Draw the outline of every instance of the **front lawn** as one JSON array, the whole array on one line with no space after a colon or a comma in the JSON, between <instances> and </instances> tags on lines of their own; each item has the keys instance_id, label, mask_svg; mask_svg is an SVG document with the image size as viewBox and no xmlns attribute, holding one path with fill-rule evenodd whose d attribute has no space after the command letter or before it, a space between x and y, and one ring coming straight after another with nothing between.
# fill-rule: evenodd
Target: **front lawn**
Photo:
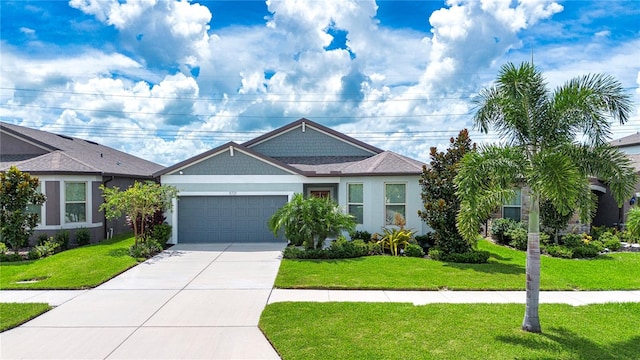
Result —
<instances>
[{"instance_id":1,"label":"front lawn","mask_svg":"<svg viewBox=\"0 0 640 360\"><path fill-rule=\"evenodd\" d=\"M524 304L434 304L422 306L407 304L375 303L297 303L273 303L267 306L260 319L260 327L272 343L283 359L520 359L637 359L640 352L640 334L637 327L640 322L640 303L602 304L575 307L559 304L542 304L539 309L544 334L527 333L519 329L524 311Z\"/></svg>"},{"instance_id":2,"label":"front lawn","mask_svg":"<svg viewBox=\"0 0 640 360\"><path fill-rule=\"evenodd\" d=\"M94 287L110 279L137 264L137 260L129 256L128 248L135 242L131 234L124 236L120 236L108 241L69 250L42 259L30 261L0 263L0 289L4 290L11 289L82 289Z\"/></svg>"},{"instance_id":3,"label":"front lawn","mask_svg":"<svg viewBox=\"0 0 640 360\"><path fill-rule=\"evenodd\" d=\"M488 241L480 241L478 245L479 249L489 251L492 255L488 264L463 264L442 262L419 258L376 256L339 260L283 260L275 284L276 288L356 289L433 290L443 289L460 290L525 290L526 253L494 244ZM640 278L637 274L640 267L640 253L613 253L593 259L565 259L542 256L541 265L541 290L613 290L640 289Z\"/></svg>"},{"instance_id":4,"label":"front lawn","mask_svg":"<svg viewBox=\"0 0 640 360\"><path fill-rule=\"evenodd\" d=\"M16 327L41 314L51 309L50 305L43 303L0 303L0 332Z\"/></svg>"}]
</instances>

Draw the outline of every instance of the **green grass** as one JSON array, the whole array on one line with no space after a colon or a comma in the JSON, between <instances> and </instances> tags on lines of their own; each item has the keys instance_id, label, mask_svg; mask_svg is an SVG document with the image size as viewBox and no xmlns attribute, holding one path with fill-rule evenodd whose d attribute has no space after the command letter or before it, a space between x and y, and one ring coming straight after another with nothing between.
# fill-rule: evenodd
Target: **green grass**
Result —
<instances>
[{"instance_id":1,"label":"green grass","mask_svg":"<svg viewBox=\"0 0 640 360\"><path fill-rule=\"evenodd\" d=\"M488 241L480 241L478 247L493 254L488 264L462 264L441 262L419 258L377 256L338 260L283 260L275 284L279 288L357 289L434 290L442 289L461 290L525 290L525 253L494 244ZM640 266L640 253L615 253L601 256L595 259L563 259L543 256L541 262L541 290L611 290L640 289L640 278L637 273Z\"/></svg>"},{"instance_id":2,"label":"green grass","mask_svg":"<svg viewBox=\"0 0 640 360\"><path fill-rule=\"evenodd\" d=\"M0 263L0 289L4 290L11 289L82 289L95 287L137 264L137 260L129 256L128 249L134 242L134 238L130 235L115 238L111 240L62 252L46 258L31 261ZM23 281L34 281L26 283L18 283Z\"/></svg>"},{"instance_id":3,"label":"green grass","mask_svg":"<svg viewBox=\"0 0 640 360\"><path fill-rule=\"evenodd\" d=\"M575 307L557 304L541 304L540 312L543 334L526 333L520 330L525 305L517 304L437 304L414 306L410 304L369 303L276 303L267 306L260 319L260 327L272 343L283 359L537 359L638 359L640 352L640 303L604 304Z\"/></svg>"},{"instance_id":4,"label":"green grass","mask_svg":"<svg viewBox=\"0 0 640 360\"><path fill-rule=\"evenodd\" d=\"M0 332L16 327L41 314L51 309L50 305L43 303L0 303Z\"/></svg>"}]
</instances>

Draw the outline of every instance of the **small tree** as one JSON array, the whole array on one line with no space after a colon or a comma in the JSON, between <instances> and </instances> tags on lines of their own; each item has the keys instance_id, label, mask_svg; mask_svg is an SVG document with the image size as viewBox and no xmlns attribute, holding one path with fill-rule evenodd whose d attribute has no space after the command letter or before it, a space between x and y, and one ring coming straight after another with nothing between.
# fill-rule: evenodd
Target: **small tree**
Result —
<instances>
[{"instance_id":1,"label":"small tree","mask_svg":"<svg viewBox=\"0 0 640 360\"><path fill-rule=\"evenodd\" d=\"M446 254L453 253L464 253L472 250L472 244L464 239L458 232L456 225L456 217L460 207L460 201L456 195L456 188L453 181L458 172L459 163L466 153L476 150L469 136L467 129L463 129L455 139L451 137L449 147L446 152L438 152L436 147L430 148L431 168L424 166L419 182L422 188L421 196L424 204L424 211L418 211L418 215L435 231L435 247Z\"/></svg>"},{"instance_id":2,"label":"small tree","mask_svg":"<svg viewBox=\"0 0 640 360\"><path fill-rule=\"evenodd\" d=\"M324 198L314 197L306 198L301 194L295 194L291 201L276 211L269 221L268 225L270 230L276 235L282 230L287 239L301 239L307 249L321 249L327 237L340 235L342 231L354 231L356 226L353 216L342 212L336 202L328 198Z\"/></svg>"},{"instance_id":3,"label":"small tree","mask_svg":"<svg viewBox=\"0 0 640 360\"><path fill-rule=\"evenodd\" d=\"M159 211L170 210L172 207L172 199L177 196L177 189L172 186L162 185L149 181L144 183L136 182L126 190L122 191L117 187L108 188L103 185L99 188L103 191L103 197L105 201L100 207L100 211L104 211L106 219L112 219L120 217L123 213L131 219L133 224L136 247L139 241L144 241L145 227L145 221L136 221L136 219L145 219Z\"/></svg>"},{"instance_id":4,"label":"small tree","mask_svg":"<svg viewBox=\"0 0 640 360\"><path fill-rule=\"evenodd\" d=\"M557 245L558 241L558 234L560 230L566 229L569 221L573 215L571 211L564 213L564 214L558 211L550 200L543 200L540 204L540 218L541 224L544 229L552 232L554 237L554 241Z\"/></svg>"},{"instance_id":5,"label":"small tree","mask_svg":"<svg viewBox=\"0 0 640 360\"><path fill-rule=\"evenodd\" d=\"M34 231L39 219L38 214L27 211L27 205L32 205L41 206L47 198L37 190L39 183L39 179L25 172L21 172L17 167L11 166L8 171L0 173L0 236L4 242L9 244L17 255L19 247L26 243Z\"/></svg>"}]
</instances>

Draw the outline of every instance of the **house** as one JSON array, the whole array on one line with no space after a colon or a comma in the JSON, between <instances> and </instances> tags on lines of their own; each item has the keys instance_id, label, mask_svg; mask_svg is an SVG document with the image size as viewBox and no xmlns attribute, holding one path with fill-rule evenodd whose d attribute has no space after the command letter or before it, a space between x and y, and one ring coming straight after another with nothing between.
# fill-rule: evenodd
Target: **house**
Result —
<instances>
[{"instance_id":1,"label":"house","mask_svg":"<svg viewBox=\"0 0 640 360\"><path fill-rule=\"evenodd\" d=\"M623 207L619 208L611 193L607 185L594 178L590 179L590 187L593 194L598 197L596 214L590 223L585 224L580 221L578 214L574 214L568 224L567 231L589 232L591 226L597 226L618 227L623 226L626 220L626 215L631 206L636 203L640 202L640 177L635 189L636 193L629 198L625 203ZM491 219L502 218L509 218L519 221L527 221L530 202L527 193L521 189L516 189L516 196L510 201L505 203L495 212L491 214ZM618 148L630 158L637 174L640 175L640 132L632 135L611 141L610 145Z\"/></svg>"},{"instance_id":2,"label":"house","mask_svg":"<svg viewBox=\"0 0 640 360\"><path fill-rule=\"evenodd\" d=\"M99 241L110 235L130 231L124 218L108 221L98 209L103 201L99 185L114 186L125 189L136 181L153 180L152 174L162 169L160 165L88 140L37 130L0 121L0 171L5 171L11 166L15 166L22 171L38 177L40 181L40 190L46 195L47 201L40 207L32 209L40 214L40 223L35 230L32 241L43 233L52 235L61 230L69 230L73 240L75 229L86 228L90 231L92 241Z\"/></svg>"},{"instance_id":3,"label":"house","mask_svg":"<svg viewBox=\"0 0 640 360\"><path fill-rule=\"evenodd\" d=\"M276 210L289 201L296 192L310 196L325 196L336 200L345 210L356 218L357 229L372 232L380 232L382 227L392 225L395 214L399 213L406 218L406 226L422 233L426 229L417 213L422 206L418 180L422 170L423 163L389 151L385 151L314 122L303 118L242 144L230 142L157 172L162 184L175 186L179 192L172 211L166 215L173 228L171 243L203 243L232 241L247 242L263 242L277 240L267 227L268 220Z\"/></svg>"},{"instance_id":4,"label":"house","mask_svg":"<svg viewBox=\"0 0 640 360\"><path fill-rule=\"evenodd\" d=\"M605 191L598 194L598 209L593 221L593 226L622 226L626 221L626 217L628 212L632 206L636 206L640 198L640 133L636 133L622 138L611 141L610 144L626 154L631 159L632 165L639 176L639 181L636 185L634 194L624 203L623 207L619 208L612 196L610 190L603 184Z\"/></svg>"}]
</instances>

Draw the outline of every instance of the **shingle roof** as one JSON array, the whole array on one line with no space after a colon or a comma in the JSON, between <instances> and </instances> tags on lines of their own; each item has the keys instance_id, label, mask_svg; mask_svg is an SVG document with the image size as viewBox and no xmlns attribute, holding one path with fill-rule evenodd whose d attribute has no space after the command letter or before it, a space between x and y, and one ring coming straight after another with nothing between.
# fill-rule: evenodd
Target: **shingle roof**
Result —
<instances>
[{"instance_id":1,"label":"shingle roof","mask_svg":"<svg viewBox=\"0 0 640 360\"><path fill-rule=\"evenodd\" d=\"M615 147L623 147L627 146L640 145L640 133L636 133L622 138L611 141L610 144Z\"/></svg>"},{"instance_id":2,"label":"shingle roof","mask_svg":"<svg viewBox=\"0 0 640 360\"><path fill-rule=\"evenodd\" d=\"M627 157L629 157L631 160L631 164L637 172L640 172L640 154L628 154Z\"/></svg>"},{"instance_id":3,"label":"shingle roof","mask_svg":"<svg viewBox=\"0 0 640 360\"><path fill-rule=\"evenodd\" d=\"M358 160L354 159L342 159L351 161L345 161L330 163L291 163L281 158L281 160L302 171L308 176L337 175L348 175L352 176L359 175L384 175L421 174L424 163L398 154L390 151L384 151L374 156Z\"/></svg>"},{"instance_id":4,"label":"shingle roof","mask_svg":"<svg viewBox=\"0 0 640 360\"><path fill-rule=\"evenodd\" d=\"M161 170L163 166L97 143L73 137L51 133L26 127L0 122L0 129L16 137L41 145L50 151L42 155L35 155L31 157L23 156L21 160L19 156L14 158L3 156L0 163L0 170L6 170L10 165L15 165L23 171L38 173L92 173L106 175L123 175L139 177L150 177L155 172Z\"/></svg>"}]
</instances>

